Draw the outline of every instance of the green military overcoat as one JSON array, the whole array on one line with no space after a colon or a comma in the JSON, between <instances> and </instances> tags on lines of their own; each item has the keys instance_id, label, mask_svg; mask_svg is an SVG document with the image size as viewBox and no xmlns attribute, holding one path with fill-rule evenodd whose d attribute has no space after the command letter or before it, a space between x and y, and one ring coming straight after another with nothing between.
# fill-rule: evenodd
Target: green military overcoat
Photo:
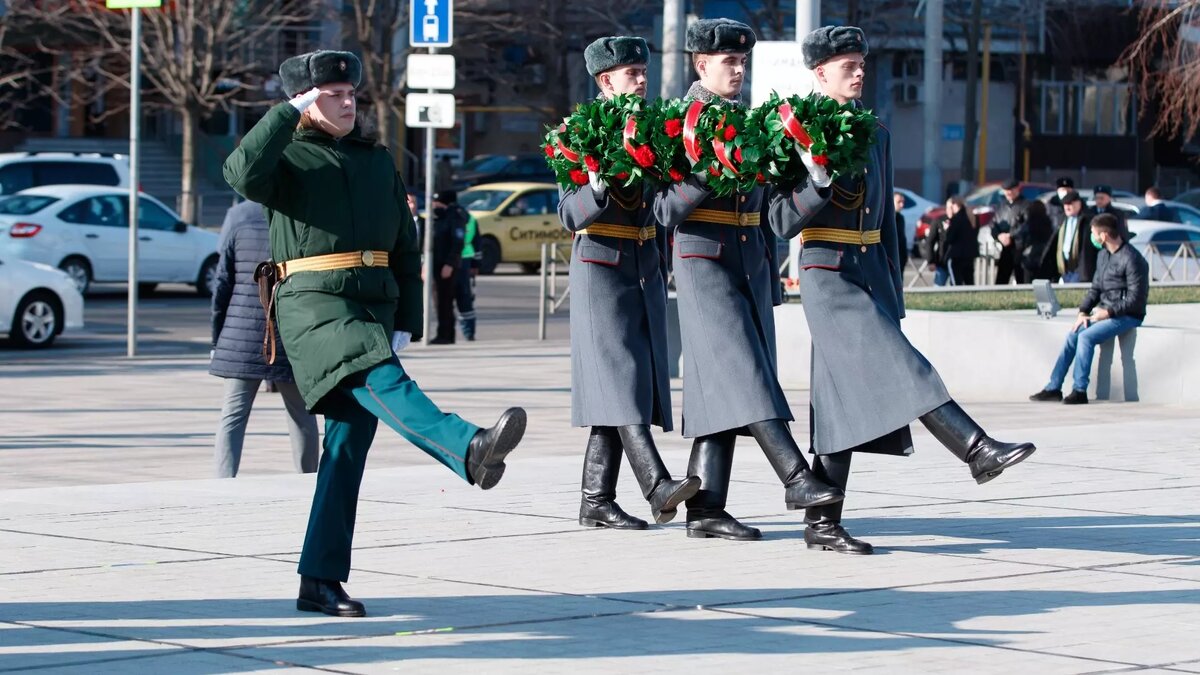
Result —
<instances>
[{"instance_id":1,"label":"green military overcoat","mask_svg":"<svg viewBox=\"0 0 1200 675\"><path fill-rule=\"evenodd\" d=\"M269 219L272 257L276 263L319 255L369 250L389 252L389 266L294 273L281 282L276 295L276 321L300 390L309 409L320 413L321 400L346 377L390 359L392 330L410 332L416 340L422 335L422 287L416 231L406 201L406 193L389 150L355 131L340 140L314 129L297 129L301 114L287 102L275 106L252 128L224 164L224 178L240 195L264 205Z\"/></svg>"}]
</instances>

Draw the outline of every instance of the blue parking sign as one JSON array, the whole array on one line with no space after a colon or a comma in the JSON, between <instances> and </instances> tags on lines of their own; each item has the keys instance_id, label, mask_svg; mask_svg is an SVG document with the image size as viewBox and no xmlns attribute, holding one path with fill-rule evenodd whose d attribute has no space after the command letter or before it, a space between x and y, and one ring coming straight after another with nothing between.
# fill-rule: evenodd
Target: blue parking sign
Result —
<instances>
[{"instance_id":1,"label":"blue parking sign","mask_svg":"<svg viewBox=\"0 0 1200 675\"><path fill-rule=\"evenodd\" d=\"M452 44L453 26L452 0L410 0L410 46L415 47L447 47Z\"/></svg>"}]
</instances>

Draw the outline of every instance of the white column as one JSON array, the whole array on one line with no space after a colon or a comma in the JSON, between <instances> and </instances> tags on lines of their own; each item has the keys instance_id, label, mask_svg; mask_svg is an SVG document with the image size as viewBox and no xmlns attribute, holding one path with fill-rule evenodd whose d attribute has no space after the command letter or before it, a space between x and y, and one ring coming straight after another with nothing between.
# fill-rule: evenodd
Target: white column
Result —
<instances>
[{"instance_id":1,"label":"white column","mask_svg":"<svg viewBox=\"0 0 1200 675\"><path fill-rule=\"evenodd\" d=\"M943 191L939 152L941 134L940 113L942 105L941 96L943 61L942 55L943 43L943 0L925 0L925 38L923 104L924 134L923 163L924 167L922 187L923 196L937 203L941 203Z\"/></svg>"},{"instance_id":2,"label":"white column","mask_svg":"<svg viewBox=\"0 0 1200 675\"><path fill-rule=\"evenodd\" d=\"M686 90L686 56L684 52L686 32L685 0L665 0L663 9L662 70L662 79L660 95L665 99L682 97Z\"/></svg>"},{"instance_id":3,"label":"white column","mask_svg":"<svg viewBox=\"0 0 1200 675\"><path fill-rule=\"evenodd\" d=\"M795 12L796 16L795 29L795 41L800 42L811 32L821 26L820 12L820 0L796 0ZM789 253L788 278L790 282L798 279L800 250L801 246L798 236L789 241Z\"/></svg>"}]
</instances>

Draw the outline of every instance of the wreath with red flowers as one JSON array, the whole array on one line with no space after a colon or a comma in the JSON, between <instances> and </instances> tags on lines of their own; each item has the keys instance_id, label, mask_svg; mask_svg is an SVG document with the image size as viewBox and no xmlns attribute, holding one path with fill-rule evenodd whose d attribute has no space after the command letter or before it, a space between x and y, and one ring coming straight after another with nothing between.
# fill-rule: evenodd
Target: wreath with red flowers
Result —
<instances>
[{"instance_id":1,"label":"wreath with red flowers","mask_svg":"<svg viewBox=\"0 0 1200 675\"><path fill-rule=\"evenodd\" d=\"M800 146L812 153L814 162L825 167L834 176L860 175L864 172L878 125L877 119L869 110L857 108L854 103L839 104L836 100L814 93L804 97L794 96L783 99L773 92L769 100L757 108L758 120L764 141L764 174L771 183L790 190L807 178L808 172L800 158Z\"/></svg>"},{"instance_id":2,"label":"wreath with red flowers","mask_svg":"<svg viewBox=\"0 0 1200 675\"><path fill-rule=\"evenodd\" d=\"M727 196L740 192L748 192L765 179L761 170L764 125L757 121L758 111L722 101L672 100L664 102L657 102L650 114L654 121L654 138L652 142L657 153L660 182L668 184L682 182L688 174L707 172L707 184L717 196Z\"/></svg>"},{"instance_id":3,"label":"wreath with red flowers","mask_svg":"<svg viewBox=\"0 0 1200 675\"><path fill-rule=\"evenodd\" d=\"M560 187L572 189L588 184L588 171L595 173L608 183L628 186L658 175L654 168L657 158L651 145L651 133L643 121L646 102L635 95L622 95L609 99L599 99L578 105L574 113L557 127L548 129L542 149Z\"/></svg>"}]
</instances>

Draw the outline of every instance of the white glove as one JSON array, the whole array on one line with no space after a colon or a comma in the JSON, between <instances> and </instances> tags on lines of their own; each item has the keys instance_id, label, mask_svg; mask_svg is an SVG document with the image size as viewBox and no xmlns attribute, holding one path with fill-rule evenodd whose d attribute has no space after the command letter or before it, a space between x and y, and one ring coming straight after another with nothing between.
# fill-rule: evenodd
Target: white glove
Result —
<instances>
[{"instance_id":1,"label":"white glove","mask_svg":"<svg viewBox=\"0 0 1200 675\"><path fill-rule=\"evenodd\" d=\"M391 347L394 353L398 353L406 348L411 342L412 335L410 332L396 331L392 334Z\"/></svg>"},{"instance_id":2,"label":"white glove","mask_svg":"<svg viewBox=\"0 0 1200 675\"><path fill-rule=\"evenodd\" d=\"M321 94L320 88L314 87L308 91L297 95L288 101L297 111L302 113L315 102Z\"/></svg>"},{"instance_id":3,"label":"white glove","mask_svg":"<svg viewBox=\"0 0 1200 675\"><path fill-rule=\"evenodd\" d=\"M596 198L599 199L604 196L607 186L605 182L601 179L597 173L589 170L588 173L589 184Z\"/></svg>"},{"instance_id":4,"label":"white glove","mask_svg":"<svg viewBox=\"0 0 1200 675\"><path fill-rule=\"evenodd\" d=\"M819 165L814 161L810 152L806 151L802 151L800 155L801 160L808 171L814 185L819 188L828 188L832 183L832 178L829 173L824 167Z\"/></svg>"}]
</instances>

